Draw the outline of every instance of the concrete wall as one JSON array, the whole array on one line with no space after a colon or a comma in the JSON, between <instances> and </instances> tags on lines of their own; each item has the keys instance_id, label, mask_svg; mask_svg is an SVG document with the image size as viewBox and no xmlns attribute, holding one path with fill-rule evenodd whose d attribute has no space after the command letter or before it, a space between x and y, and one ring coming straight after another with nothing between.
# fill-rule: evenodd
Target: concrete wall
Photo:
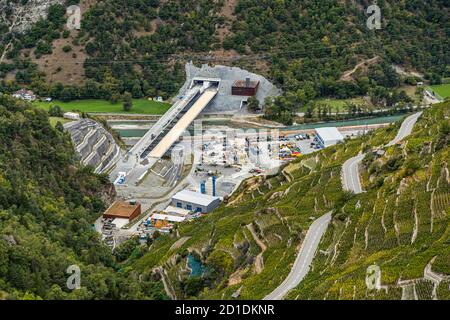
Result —
<instances>
[{"instance_id":1,"label":"concrete wall","mask_svg":"<svg viewBox=\"0 0 450 320\"><path fill-rule=\"evenodd\" d=\"M218 93L205 109L202 113L234 113L238 110L240 110L241 101L248 98L243 96L233 96L231 93L231 88L236 80L245 80L248 76L253 81L259 81L259 86L255 97L263 104L265 98L269 96L275 97L280 95L281 91L268 80L262 76L237 67L232 67L219 65L212 67L208 65L203 65L199 68L191 63L187 63L185 67L186 71L186 81L175 98L176 99L183 95L195 77L216 78L220 78L221 80ZM245 113L245 109L240 112Z\"/></svg>"}]
</instances>

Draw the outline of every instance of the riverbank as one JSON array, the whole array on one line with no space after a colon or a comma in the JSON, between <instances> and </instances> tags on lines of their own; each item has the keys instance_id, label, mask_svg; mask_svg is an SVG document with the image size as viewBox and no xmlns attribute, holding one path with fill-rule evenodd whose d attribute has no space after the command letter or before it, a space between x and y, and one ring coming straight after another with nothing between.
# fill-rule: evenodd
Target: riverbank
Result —
<instances>
[{"instance_id":1,"label":"riverbank","mask_svg":"<svg viewBox=\"0 0 450 320\"><path fill-rule=\"evenodd\" d=\"M273 130L277 129L285 133L298 132L310 130L321 127L358 128L354 130L361 130L379 125L387 124L395 122L406 116L408 114L397 114L399 115L374 117L371 118L326 122L311 123L280 127L267 126L259 127L248 122L243 123L224 118L214 119L210 118L201 122L204 130L213 129L229 128L236 129L268 129ZM133 120L115 121L108 121L109 125L115 130L117 131L122 138L129 138L133 139L142 137L148 130L154 122L153 120Z\"/></svg>"}]
</instances>

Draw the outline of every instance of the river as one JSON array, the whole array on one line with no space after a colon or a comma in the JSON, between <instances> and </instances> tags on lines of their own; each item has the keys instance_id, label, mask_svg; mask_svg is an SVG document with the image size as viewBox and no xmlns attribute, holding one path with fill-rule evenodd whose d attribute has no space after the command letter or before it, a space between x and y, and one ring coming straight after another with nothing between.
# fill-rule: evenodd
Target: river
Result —
<instances>
[{"instance_id":1,"label":"river","mask_svg":"<svg viewBox=\"0 0 450 320\"><path fill-rule=\"evenodd\" d=\"M407 115L405 114L398 114L398 115L374 117L372 118L337 121L318 123L311 123L295 125L279 128L282 131L305 130L322 127L338 127L357 126L392 123L398 121ZM117 131L122 138L129 138L142 137L147 132L151 125L155 123L155 121L141 120L132 121L128 120L126 121L110 121L109 124L113 129ZM223 127L227 126L233 128L239 128L236 123L231 123L230 120L211 120L209 119L202 122L204 129L218 126Z\"/></svg>"}]
</instances>

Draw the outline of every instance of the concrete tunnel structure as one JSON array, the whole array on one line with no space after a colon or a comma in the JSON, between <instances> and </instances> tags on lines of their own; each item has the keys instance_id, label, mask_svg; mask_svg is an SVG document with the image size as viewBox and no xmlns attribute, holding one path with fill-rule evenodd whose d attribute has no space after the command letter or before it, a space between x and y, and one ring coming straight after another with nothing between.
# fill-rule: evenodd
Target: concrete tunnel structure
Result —
<instances>
[{"instance_id":1,"label":"concrete tunnel structure","mask_svg":"<svg viewBox=\"0 0 450 320\"><path fill-rule=\"evenodd\" d=\"M117 162L116 172L126 172L127 180L135 180L139 181L144 177L146 172L162 157L169 152L174 144L187 129L189 126L213 99L217 94L221 79L217 78L212 78L194 77L191 82L185 93L172 106L146 133L128 152L124 159ZM139 171L138 177L135 176L132 171Z\"/></svg>"},{"instance_id":2,"label":"concrete tunnel structure","mask_svg":"<svg viewBox=\"0 0 450 320\"><path fill-rule=\"evenodd\" d=\"M166 153L201 112L217 94L220 81L218 78L204 78L198 77L193 79L185 95L171 107L149 131L151 135L148 143L145 149L141 148L139 156L142 160L148 157L157 158L161 158ZM140 140L144 140L145 136Z\"/></svg>"}]
</instances>

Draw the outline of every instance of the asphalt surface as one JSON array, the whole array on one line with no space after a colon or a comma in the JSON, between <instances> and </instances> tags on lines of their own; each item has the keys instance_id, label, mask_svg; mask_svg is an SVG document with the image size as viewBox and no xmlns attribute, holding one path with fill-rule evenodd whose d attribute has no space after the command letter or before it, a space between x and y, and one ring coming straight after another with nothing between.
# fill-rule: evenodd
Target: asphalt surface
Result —
<instances>
[{"instance_id":1,"label":"asphalt surface","mask_svg":"<svg viewBox=\"0 0 450 320\"><path fill-rule=\"evenodd\" d=\"M290 290L296 287L309 272L310 266L321 239L327 228L331 220L331 212L329 212L317 219L312 223L302 244L293 266L287 278L273 291L264 298L264 300L282 300ZM350 190L355 193L359 193L363 192L360 181L358 169L359 164L366 154L360 154L347 160L343 165L342 171L343 187L346 190ZM385 146L390 146L399 142L411 133L415 124L422 113L423 112L419 112L405 118L395 138Z\"/></svg>"},{"instance_id":2,"label":"asphalt surface","mask_svg":"<svg viewBox=\"0 0 450 320\"><path fill-rule=\"evenodd\" d=\"M399 130L395 138L386 145L387 146L391 146L398 143L402 140L407 136L411 134L412 131L415 124L422 113L423 112L419 112L409 116L403 121Z\"/></svg>"},{"instance_id":3,"label":"asphalt surface","mask_svg":"<svg viewBox=\"0 0 450 320\"><path fill-rule=\"evenodd\" d=\"M282 300L285 295L292 289L298 285L307 274L309 272L310 266L321 239L327 228L327 227L331 220L331 212L328 212L313 222L310 227L302 244L293 266L288 276L277 288L265 297L264 300Z\"/></svg>"},{"instance_id":4,"label":"asphalt surface","mask_svg":"<svg viewBox=\"0 0 450 320\"><path fill-rule=\"evenodd\" d=\"M345 162L342 167L342 175L343 189L346 190L351 191L356 194L362 193L363 191L360 180L358 167L366 154L360 154L356 156L349 159ZM401 141L411 133L415 124L422 113L423 112L419 112L409 116L403 121L399 130L395 138L389 142L386 146L387 147L397 144Z\"/></svg>"},{"instance_id":5,"label":"asphalt surface","mask_svg":"<svg viewBox=\"0 0 450 320\"><path fill-rule=\"evenodd\" d=\"M349 159L343 164L342 169L342 175L343 189L348 191L352 191L353 193L358 194L363 192L358 171L359 165L364 158L365 154L360 154L356 156Z\"/></svg>"}]
</instances>

